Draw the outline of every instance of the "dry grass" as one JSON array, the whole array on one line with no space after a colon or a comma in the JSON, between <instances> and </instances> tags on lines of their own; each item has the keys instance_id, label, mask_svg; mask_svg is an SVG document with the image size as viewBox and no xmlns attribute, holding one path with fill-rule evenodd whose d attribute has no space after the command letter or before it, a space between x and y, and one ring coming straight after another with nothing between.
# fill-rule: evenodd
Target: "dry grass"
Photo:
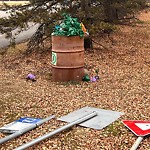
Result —
<instances>
[{"instance_id":1,"label":"dry grass","mask_svg":"<svg viewBox=\"0 0 150 150\"><path fill-rule=\"evenodd\" d=\"M87 106L118 111L126 113L122 117L104 129L99 131L78 126L35 145L29 148L29 150L109 150L129 150L137 138L137 137L122 124L121 120L129 119L144 120L150 120L149 110L150 112L150 73L149 69L150 65L150 14L150 10L146 13L144 12L140 14L139 18L143 19L143 23L138 24L134 26L120 26L120 30L112 35L111 35L116 43L112 46L110 42L100 38L94 39L108 47L107 51L98 45L94 45L94 53L85 53L85 61L89 69L90 75L93 76L95 68L99 68L100 81L92 83L81 82L59 83L53 82L51 78L51 57L51 52L47 52L47 54L34 54L20 59L20 54L24 45L17 46L17 54L14 48L14 53L10 52L5 55L1 56L0 71L0 105L1 103L0 112L0 126L24 116L38 117L43 118L53 114L59 117L67 114L82 107ZM12 149L61 126L63 123L59 121L53 120L20 137L1 145L1 150L7 150ZM150 141L148 136L142 142L138 150L148 150L150 147ZM36 74L37 82L26 82L25 78L28 73ZM0 133L0 137L4 137L4 135Z\"/></svg>"}]
</instances>

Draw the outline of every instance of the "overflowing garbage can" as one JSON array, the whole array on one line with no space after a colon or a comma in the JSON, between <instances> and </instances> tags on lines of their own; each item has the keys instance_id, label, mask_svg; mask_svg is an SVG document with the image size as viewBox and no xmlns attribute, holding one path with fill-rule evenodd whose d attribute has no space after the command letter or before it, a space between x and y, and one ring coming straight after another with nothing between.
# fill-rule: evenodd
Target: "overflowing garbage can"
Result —
<instances>
[{"instance_id":1,"label":"overflowing garbage can","mask_svg":"<svg viewBox=\"0 0 150 150\"><path fill-rule=\"evenodd\" d=\"M54 31L52 34L52 75L53 81L63 82L70 81L81 81L83 76L84 76L84 33L82 29L82 25L77 20L77 18L70 18L72 17L68 15L64 15L64 19L61 24L56 26Z\"/></svg>"}]
</instances>

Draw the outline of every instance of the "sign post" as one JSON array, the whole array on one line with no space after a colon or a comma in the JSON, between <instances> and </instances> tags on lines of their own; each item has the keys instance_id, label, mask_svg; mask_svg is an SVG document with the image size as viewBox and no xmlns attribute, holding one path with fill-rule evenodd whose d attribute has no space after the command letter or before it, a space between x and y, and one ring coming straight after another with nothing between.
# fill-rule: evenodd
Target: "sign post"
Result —
<instances>
[{"instance_id":1,"label":"sign post","mask_svg":"<svg viewBox=\"0 0 150 150\"><path fill-rule=\"evenodd\" d=\"M136 150L140 144L144 137L138 137L136 141L133 146L132 146L130 150Z\"/></svg>"},{"instance_id":2,"label":"sign post","mask_svg":"<svg viewBox=\"0 0 150 150\"><path fill-rule=\"evenodd\" d=\"M136 135L138 136L137 140L136 141L130 150L136 150L143 139L144 137L145 136L150 134L150 121L134 120L125 120L121 122L128 128Z\"/></svg>"}]
</instances>

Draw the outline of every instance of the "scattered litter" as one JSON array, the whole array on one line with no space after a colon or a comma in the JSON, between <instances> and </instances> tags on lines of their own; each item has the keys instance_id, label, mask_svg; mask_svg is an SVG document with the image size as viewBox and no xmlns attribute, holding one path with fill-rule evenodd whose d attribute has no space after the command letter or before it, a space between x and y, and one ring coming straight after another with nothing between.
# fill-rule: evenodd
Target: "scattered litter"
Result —
<instances>
[{"instance_id":1,"label":"scattered litter","mask_svg":"<svg viewBox=\"0 0 150 150\"><path fill-rule=\"evenodd\" d=\"M35 75L34 75L30 73L31 74L26 75L28 76L26 77L27 81L30 80L34 82L36 81L36 79Z\"/></svg>"},{"instance_id":2,"label":"scattered litter","mask_svg":"<svg viewBox=\"0 0 150 150\"><path fill-rule=\"evenodd\" d=\"M94 77L91 77L90 80L92 82L96 82L98 80Z\"/></svg>"},{"instance_id":3,"label":"scattered litter","mask_svg":"<svg viewBox=\"0 0 150 150\"><path fill-rule=\"evenodd\" d=\"M84 69L85 74L82 79L82 81L90 82L88 81L93 82L95 82L100 79L99 74L98 76L99 70L100 69L95 69L95 71L96 75L92 77L89 77L88 73L86 72L88 72L87 69Z\"/></svg>"},{"instance_id":4,"label":"scattered litter","mask_svg":"<svg viewBox=\"0 0 150 150\"><path fill-rule=\"evenodd\" d=\"M97 74L95 77L96 80L99 80L100 78Z\"/></svg>"},{"instance_id":5,"label":"scattered litter","mask_svg":"<svg viewBox=\"0 0 150 150\"><path fill-rule=\"evenodd\" d=\"M88 74L87 74L83 76L82 81L84 81L89 82L90 80L90 78Z\"/></svg>"},{"instance_id":6,"label":"scattered litter","mask_svg":"<svg viewBox=\"0 0 150 150\"><path fill-rule=\"evenodd\" d=\"M85 35L89 35L89 32L88 34L87 30L82 22L80 24L82 28L82 32L83 31Z\"/></svg>"}]
</instances>

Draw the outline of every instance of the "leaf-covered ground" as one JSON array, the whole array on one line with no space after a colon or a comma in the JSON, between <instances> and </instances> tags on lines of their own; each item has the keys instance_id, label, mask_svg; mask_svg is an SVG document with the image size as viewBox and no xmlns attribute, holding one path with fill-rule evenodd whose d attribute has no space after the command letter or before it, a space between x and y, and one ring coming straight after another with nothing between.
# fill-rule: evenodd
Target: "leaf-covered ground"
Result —
<instances>
[{"instance_id":1,"label":"leaf-covered ground","mask_svg":"<svg viewBox=\"0 0 150 150\"><path fill-rule=\"evenodd\" d=\"M95 69L99 68L99 73L100 79L95 82L80 82L58 83L52 81L51 66L51 52L30 55L22 58L20 53L24 50L24 44L20 44L14 49L9 50L8 53L0 56L0 121L0 127L19 118L25 116L43 118L47 117L53 114L58 118L80 108L86 106L110 110L120 111L125 113L122 117L107 127L100 131L76 126L55 136L28 148L30 150L111 150L129 150L137 138L137 137L122 124L121 120L150 120L150 48L150 11L148 10L140 13L138 16L140 20L136 25L132 26L125 25L119 26L119 30L111 35L114 41L113 46L109 39L100 37L94 40L108 48L109 49L105 49L99 45L94 44L94 52L85 52L85 62L91 76L93 76ZM62 122L54 119L27 133L0 146L0 150L10 150L30 141L35 138L47 133L65 124ZM142 141L139 147L139 150L146 150L150 149L150 140L148 136ZM25 79L28 73L36 74L37 82L26 81ZM6 135L0 133L0 139Z\"/></svg>"}]
</instances>

